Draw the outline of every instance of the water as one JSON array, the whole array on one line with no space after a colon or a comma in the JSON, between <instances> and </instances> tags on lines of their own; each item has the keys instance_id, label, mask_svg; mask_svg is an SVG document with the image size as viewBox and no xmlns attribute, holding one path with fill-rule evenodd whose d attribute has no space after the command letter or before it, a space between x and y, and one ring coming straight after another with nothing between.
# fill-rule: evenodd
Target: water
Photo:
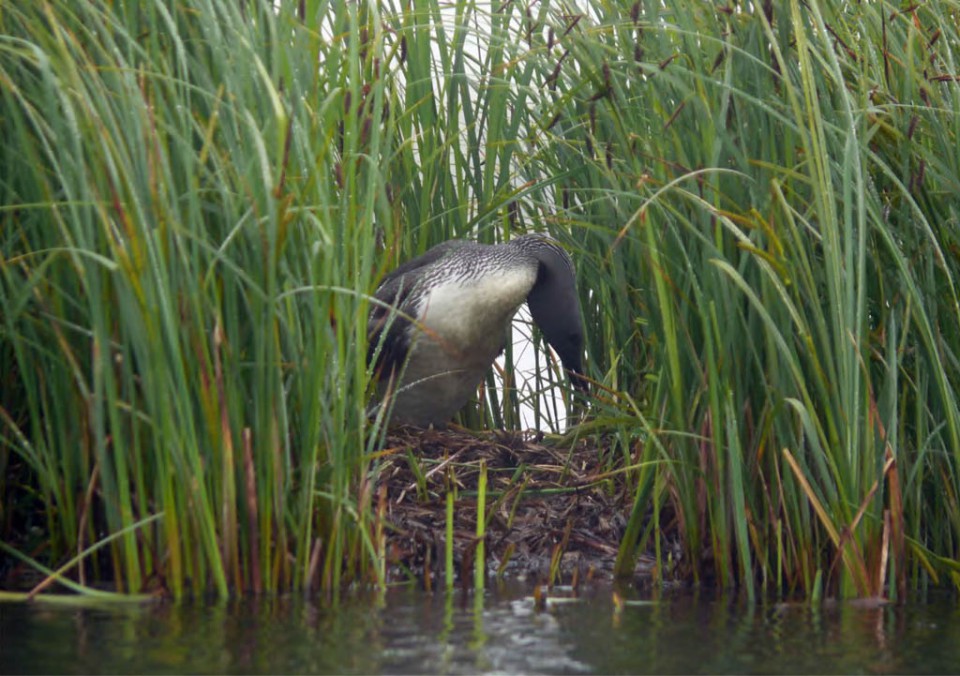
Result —
<instances>
[{"instance_id":1,"label":"water","mask_svg":"<svg viewBox=\"0 0 960 676\"><path fill-rule=\"evenodd\" d=\"M901 606L869 607L843 603L812 610L808 605L763 604L752 606L732 598L684 593L664 595L656 602L630 602L617 613L610 589L594 589L575 601L551 603L545 611L537 612L526 588L498 587L480 597L431 595L411 590L393 590L379 601L374 595L343 600L338 609L305 598L247 599L227 603L73 608L44 605L0 605L0 673L300 673L305 672L364 673L533 673L955 673L960 671L960 603L947 595Z\"/></svg>"}]
</instances>

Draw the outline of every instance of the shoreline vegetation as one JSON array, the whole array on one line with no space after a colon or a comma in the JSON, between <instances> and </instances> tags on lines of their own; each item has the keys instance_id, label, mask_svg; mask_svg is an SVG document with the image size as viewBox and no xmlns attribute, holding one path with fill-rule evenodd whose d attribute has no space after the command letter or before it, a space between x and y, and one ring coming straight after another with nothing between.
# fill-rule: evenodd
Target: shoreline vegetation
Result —
<instances>
[{"instance_id":1,"label":"shoreline vegetation","mask_svg":"<svg viewBox=\"0 0 960 676\"><path fill-rule=\"evenodd\" d=\"M0 468L0 588L87 594L219 595L341 589L348 584L453 584L445 569L482 580L509 558L551 582L570 583L572 555L589 550L595 567L630 581L713 584L760 596L902 599L916 591L960 580L960 4L823 0L558 2L185 0L177 3L48 0L4 5L0 12ZM562 376L536 337L538 374L517 389L488 386L457 422L473 430L516 430L521 404L531 406L547 436L506 432L388 431L366 414L372 386L365 358L369 295L384 272L452 236L494 243L528 231L549 232L574 259L587 334L586 371L593 384L586 412L564 431L565 413L539 404ZM520 385L508 346L504 379Z\"/></svg>"}]
</instances>

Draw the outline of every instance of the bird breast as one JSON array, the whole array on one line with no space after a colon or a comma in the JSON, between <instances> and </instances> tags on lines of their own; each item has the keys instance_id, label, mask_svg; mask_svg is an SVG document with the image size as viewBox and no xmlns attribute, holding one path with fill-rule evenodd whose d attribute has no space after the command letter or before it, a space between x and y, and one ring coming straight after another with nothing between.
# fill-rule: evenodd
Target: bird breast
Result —
<instances>
[{"instance_id":1,"label":"bird breast","mask_svg":"<svg viewBox=\"0 0 960 676\"><path fill-rule=\"evenodd\" d=\"M452 349L473 354L482 359L488 358L481 353L492 350L499 353L507 324L528 295L536 280L536 265L516 265L483 274L452 277L432 287L424 297L418 313L422 324L435 339Z\"/></svg>"}]
</instances>

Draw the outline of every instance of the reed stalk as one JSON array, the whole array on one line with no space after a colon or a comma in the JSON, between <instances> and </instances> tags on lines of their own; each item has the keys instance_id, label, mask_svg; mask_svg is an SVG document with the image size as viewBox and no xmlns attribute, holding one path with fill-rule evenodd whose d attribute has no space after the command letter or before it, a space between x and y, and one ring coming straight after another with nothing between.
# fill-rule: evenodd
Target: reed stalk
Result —
<instances>
[{"instance_id":1,"label":"reed stalk","mask_svg":"<svg viewBox=\"0 0 960 676\"><path fill-rule=\"evenodd\" d=\"M487 468L485 460L481 460L478 480L476 510L476 543L474 559L474 590L479 596L485 587L486 573L486 509L487 487Z\"/></svg>"}]
</instances>

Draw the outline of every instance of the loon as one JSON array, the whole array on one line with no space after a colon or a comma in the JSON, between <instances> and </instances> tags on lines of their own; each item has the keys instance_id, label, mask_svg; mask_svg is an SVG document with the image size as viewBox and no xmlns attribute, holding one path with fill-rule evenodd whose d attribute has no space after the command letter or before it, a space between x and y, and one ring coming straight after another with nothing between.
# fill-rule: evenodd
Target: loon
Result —
<instances>
[{"instance_id":1,"label":"loon","mask_svg":"<svg viewBox=\"0 0 960 676\"><path fill-rule=\"evenodd\" d=\"M533 319L558 355L576 390L587 390L582 364L584 337L573 264L568 254L553 239L541 234L524 234L502 244L489 245L461 240L445 241L387 274L377 289L368 322L368 360L377 375L380 402L391 407L390 425L443 426L471 397L503 347L512 318L525 301Z\"/></svg>"}]
</instances>

